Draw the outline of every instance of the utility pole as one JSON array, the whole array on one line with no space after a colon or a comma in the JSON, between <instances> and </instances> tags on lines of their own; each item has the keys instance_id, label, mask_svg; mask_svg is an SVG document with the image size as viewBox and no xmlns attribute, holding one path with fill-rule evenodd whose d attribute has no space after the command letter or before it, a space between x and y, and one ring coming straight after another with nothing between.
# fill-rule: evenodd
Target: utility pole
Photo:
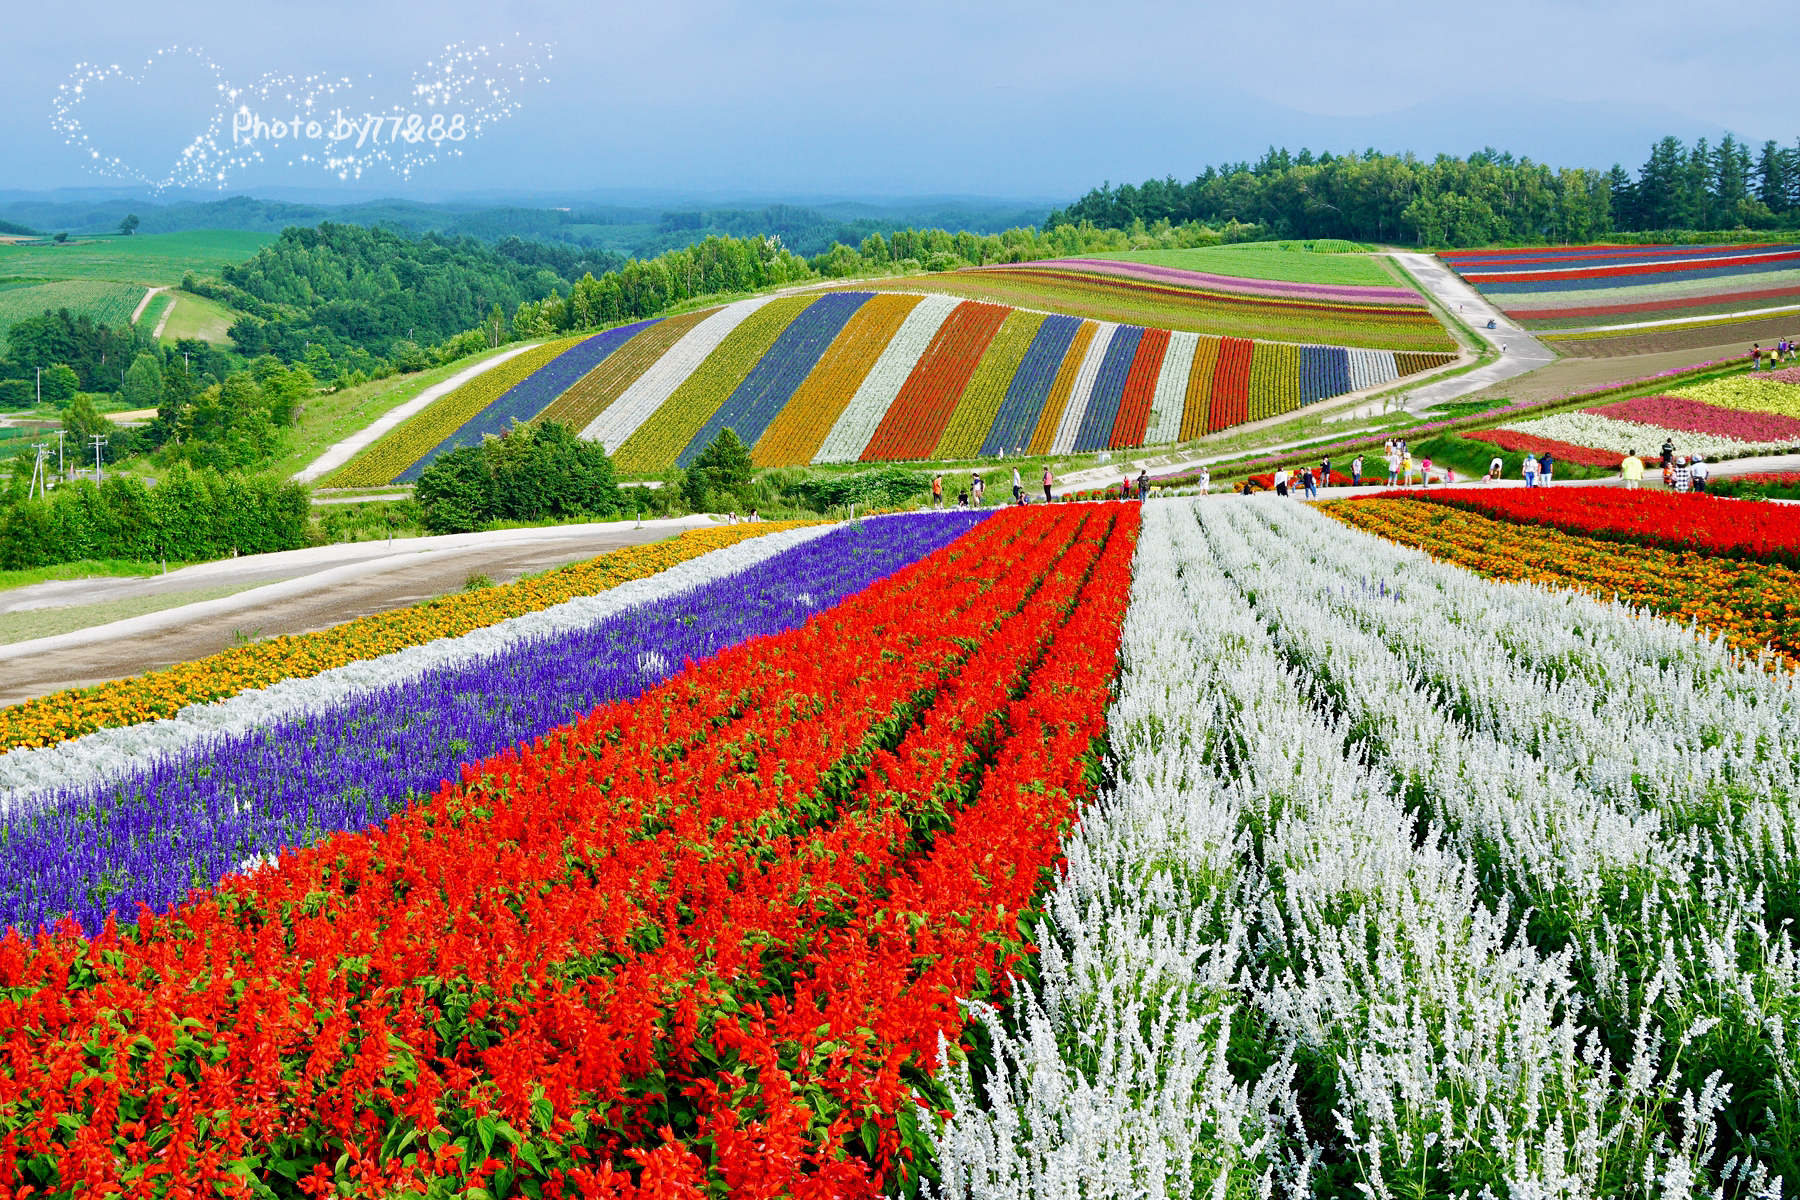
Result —
<instances>
[{"instance_id":1,"label":"utility pole","mask_svg":"<svg viewBox=\"0 0 1800 1200\"><path fill-rule=\"evenodd\" d=\"M47 454L47 443L36 443L35 448L35 457L33 474L31 482L28 488L28 500L32 497L34 493L40 493L47 499L47 481L44 477Z\"/></svg>"},{"instance_id":2,"label":"utility pole","mask_svg":"<svg viewBox=\"0 0 1800 1200\"><path fill-rule=\"evenodd\" d=\"M89 437L93 445L96 464L95 481L98 485L102 478L101 458L102 450L109 440L105 435L94 434Z\"/></svg>"},{"instance_id":3,"label":"utility pole","mask_svg":"<svg viewBox=\"0 0 1800 1200\"><path fill-rule=\"evenodd\" d=\"M42 403L41 392L41 379L42 369L39 365L36 369L36 404L40 407Z\"/></svg>"},{"instance_id":4,"label":"utility pole","mask_svg":"<svg viewBox=\"0 0 1800 1200\"><path fill-rule=\"evenodd\" d=\"M57 430L58 442L58 453L59 469L58 473L59 477L66 474L66 466L64 456L64 435L66 431L60 428Z\"/></svg>"}]
</instances>

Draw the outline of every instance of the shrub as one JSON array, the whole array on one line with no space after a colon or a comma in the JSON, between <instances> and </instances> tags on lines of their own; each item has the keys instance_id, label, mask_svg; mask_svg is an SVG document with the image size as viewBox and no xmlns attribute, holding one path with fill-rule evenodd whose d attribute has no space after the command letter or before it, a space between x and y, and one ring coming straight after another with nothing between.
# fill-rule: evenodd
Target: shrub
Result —
<instances>
[{"instance_id":1,"label":"shrub","mask_svg":"<svg viewBox=\"0 0 1800 1200\"><path fill-rule=\"evenodd\" d=\"M624 508L610 460L601 444L579 440L566 426L548 422L535 426L517 426L507 434L484 439L482 446L461 448L442 455L419 476L415 494L424 525L432 533L470 532L496 521L529 521L580 516L608 519Z\"/></svg>"}]
</instances>

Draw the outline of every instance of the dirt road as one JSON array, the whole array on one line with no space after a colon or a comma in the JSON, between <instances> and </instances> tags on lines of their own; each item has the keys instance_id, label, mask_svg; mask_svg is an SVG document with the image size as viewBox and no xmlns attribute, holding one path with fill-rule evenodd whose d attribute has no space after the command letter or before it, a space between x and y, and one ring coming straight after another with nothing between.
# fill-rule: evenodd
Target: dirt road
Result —
<instances>
[{"instance_id":1,"label":"dirt road","mask_svg":"<svg viewBox=\"0 0 1800 1200\"><path fill-rule=\"evenodd\" d=\"M387 567L362 579L342 579L303 594L285 597L251 609L218 614L167 628L0 661L0 706L61 690L121 678L222 651L241 637L264 637L315 631L361 616L402 607L463 588L470 575L483 573L498 584L622 547L660 540L674 532L667 528L623 529L583 536L420 555L417 562ZM127 587L148 581L117 581Z\"/></svg>"}]
</instances>

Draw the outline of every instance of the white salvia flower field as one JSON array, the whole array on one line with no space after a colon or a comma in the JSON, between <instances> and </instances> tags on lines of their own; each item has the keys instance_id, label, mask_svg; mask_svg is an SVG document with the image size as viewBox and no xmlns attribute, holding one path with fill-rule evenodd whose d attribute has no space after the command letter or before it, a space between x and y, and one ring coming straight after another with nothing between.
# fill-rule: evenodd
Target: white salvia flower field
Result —
<instances>
[{"instance_id":1,"label":"white salvia flower field","mask_svg":"<svg viewBox=\"0 0 1800 1200\"><path fill-rule=\"evenodd\" d=\"M1793 798L1800 764L1800 690L1793 675L1669 622L1569 592L1487 581L1276 499L1148 504L1108 733L1111 782L1067 842L1067 866L1034 931L1042 953L1005 1012L975 1006L988 1054L945 1056L950 1116L937 1134L941 1195L985 1198L1336 1195L1395 1197L1778 1196L1800 1153L1800 968L1792 923L1800 911L1800 841Z\"/></svg>"}]
</instances>

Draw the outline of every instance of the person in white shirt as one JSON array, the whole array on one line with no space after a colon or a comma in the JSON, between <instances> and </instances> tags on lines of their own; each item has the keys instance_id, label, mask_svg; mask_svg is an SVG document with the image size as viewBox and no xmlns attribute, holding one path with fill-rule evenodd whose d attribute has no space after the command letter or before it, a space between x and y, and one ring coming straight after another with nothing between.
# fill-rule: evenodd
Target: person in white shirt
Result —
<instances>
[{"instance_id":1,"label":"person in white shirt","mask_svg":"<svg viewBox=\"0 0 1800 1200\"><path fill-rule=\"evenodd\" d=\"M1016 504L1022 499L1022 481L1020 473L1016 465L1012 471L1012 492Z\"/></svg>"},{"instance_id":2,"label":"person in white shirt","mask_svg":"<svg viewBox=\"0 0 1800 1200\"><path fill-rule=\"evenodd\" d=\"M1274 474L1274 486L1277 494L1284 497L1289 495L1289 471L1285 468L1278 468Z\"/></svg>"},{"instance_id":3,"label":"person in white shirt","mask_svg":"<svg viewBox=\"0 0 1800 1200\"><path fill-rule=\"evenodd\" d=\"M1499 456L1494 456L1490 462L1487 474L1484 478L1484 482L1499 480L1503 474L1503 459Z\"/></svg>"},{"instance_id":4,"label":"person in white shirt","mask_svg":"<svg viewBox=\"0 0 1800 1200\"><path fill-rule=\"evenodd\" d=\"M1199 490L1201 495L1207 495L1209 491L1210 478L1209 471L1203 466L1201 469L1199 479Z\"/></svg>"},{"instance_id":5,"label":"person in white shirt","mask_svg":"<svg viewBox=\"0 0 1800 1200\"><path fill-rule=\"evenodd\" d=\"M1352 486L1360 486L1360 482L1363 465L1363 457L1359 454L1351 463Z\"/></svg>"},{"instance_id":6,"label":"person in white shirt","mask_svg":"<svg viewBox=\"0 0 1800 1200\"><path fill-rule=\"evenodd\" d=\"M1527 488L1532 488L1536 486L1538 473L1538 461L1529 451L1525 456L1522 464L1523 472Z\"/></svg>"},{"instance_id":7,"label":"person in white shirt","mask_svg":"<svg viewBox=\"0 0 1800 1200\"><path fill-rule=\"evenodd\" d=\"M1690 477L1694 491L1704 493L1710 476L1710 470L1705 463L1703 456L1696 454L1689 468Z\"/></svg>"}]
</instances>

